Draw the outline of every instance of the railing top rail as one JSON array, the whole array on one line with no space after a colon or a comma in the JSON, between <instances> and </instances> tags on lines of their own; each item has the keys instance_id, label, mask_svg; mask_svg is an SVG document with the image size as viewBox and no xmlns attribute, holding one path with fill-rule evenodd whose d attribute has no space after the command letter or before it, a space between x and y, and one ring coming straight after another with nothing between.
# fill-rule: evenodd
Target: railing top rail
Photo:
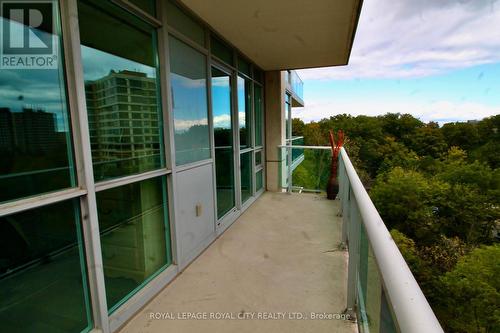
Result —
<instances>
[{"instance_id":1,"label":"railing top rail","mask_svg":"<svg viewBox=\"0 0 500 333\"><path fill-rule=\"evenodd\" d=\"M295 149L297 148L304 149L308 149L325 150L331 150L331 147L329 146L313 146L295 145L279 145L278 148L291 148Z\"/></svg>"},{"instance_id":2,"label":"railing top rail","mask_svg":"<svg viewBox=\"0 0 500 333\"><path fill-rule=\"evenodd\" d=\"M385 289L401 332L406 333L426 333L443 332L442 328L402 255L370 198L356 172L345 150L341 148L341 153L339 157L343 162L351 188L356 200L361 217L381 274Z\"/></svg>"}]
</instances>

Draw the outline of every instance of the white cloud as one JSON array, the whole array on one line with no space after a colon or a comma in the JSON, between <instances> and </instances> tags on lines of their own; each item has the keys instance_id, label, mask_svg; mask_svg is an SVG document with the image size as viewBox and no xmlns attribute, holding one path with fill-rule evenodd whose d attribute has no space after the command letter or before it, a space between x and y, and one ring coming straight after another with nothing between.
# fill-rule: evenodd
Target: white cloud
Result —
<instances>
[{"instance_id":1,"label":"white cloud","mask_svg":"<svg viewBox=\"0 0 500 333\"><path fill-rule=\"evenodd\" d=\"M214 128L230 128L231 126L231 116L226 114L222 115L214 116L213 119L213 124Z\"/></svg>"},{"instance_id":2,"label":"white cloud","mask_svg":"<svg viewBox=\"0 0 500 333\"><path fill-rule=\"evenodd\" d=\"M474 102L456 103L444 100L431 103L417 103L413 102L409 103L397 102L373 103L370 101L358 100L346 102L341 102L323 100L312 102L307 104L307 108L293 108L293 117L297 117L306 122L315 121L338 114L363 115L373 116L382 115L390 111L392 113L410 113L424 122L435 121L441 124L452 121L464 121L476 119L480 119L490 116L500 114L500 106L491 106Z\"/></svg>"},{"instance_id":3,"label":"white cloud","mask_svg":"<svg viewBox=\"0 0 500 333\"><path fill-rule=\"evenodd\" d=\"M304 80L317 79L389 78L423 77L450 70L500 61L500 3L496 0L365 0L349 66L301 70L299 74Z\"/></svg>"},{"instance_id":4,"label":"white cloud","mask_svg":"<svg viewBox=\"0 0 500 333\"><path fill-rule=\"evenodd\" d=\"M174 120L174 124L175 132L177 133L181 133L190 129L191 127L196 126L207 126L208 124L207 118L203 118L201 119L190 120L180 119L176 119Z\"/></svg>"}]
</instances>

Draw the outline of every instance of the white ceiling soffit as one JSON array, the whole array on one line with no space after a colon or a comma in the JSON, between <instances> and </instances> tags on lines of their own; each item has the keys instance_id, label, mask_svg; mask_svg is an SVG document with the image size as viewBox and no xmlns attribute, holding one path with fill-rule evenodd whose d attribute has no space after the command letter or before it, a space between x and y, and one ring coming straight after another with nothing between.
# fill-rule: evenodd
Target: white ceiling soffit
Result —
<instances>
[{"instance_id":1,"label":"white ceiling soffit","mask_svg":"<svg viewBox=\"0 0 500 333\"><path fill-rule=\"evenodd\" d=\"M183 4L197 15L227 40L234 45L253 61L265 70L293 69L340 65L345 65L348 61L363 0L180 0Z\"/></svg>"}]
</instances>

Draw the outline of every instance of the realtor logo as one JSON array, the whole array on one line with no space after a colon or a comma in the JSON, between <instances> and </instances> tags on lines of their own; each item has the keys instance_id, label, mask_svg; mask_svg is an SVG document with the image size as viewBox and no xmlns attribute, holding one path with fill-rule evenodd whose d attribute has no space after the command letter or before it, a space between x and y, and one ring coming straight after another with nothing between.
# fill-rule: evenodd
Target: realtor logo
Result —
<instances>
[{"instance_id":1,"label":"realtor logo","mask_svg":"<svg viewBox=\"0 0 500 333\"><path fill-rule=\"evenodd\" d=\"M58 39L55 30L55 23L57 4L53 1L46 1L0 0L0 12L2 20L1 27L1 31L0 68L7 69L53 69L57 68L58 61L57 54L57 47Z\"/></svg>"}]
</instances>

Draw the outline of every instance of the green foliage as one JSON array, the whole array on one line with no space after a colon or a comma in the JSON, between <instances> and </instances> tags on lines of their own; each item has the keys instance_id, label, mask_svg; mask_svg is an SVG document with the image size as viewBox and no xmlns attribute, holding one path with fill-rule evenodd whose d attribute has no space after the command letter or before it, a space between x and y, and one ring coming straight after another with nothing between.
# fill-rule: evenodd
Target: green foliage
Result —
<instances>
[{"instance_id":1,"label":"green foliage","mask_svg":"<svg viewBox=\"0 0 500 333\"><path fill-rule=\"evenodd\" d=\"M434 202L445 195L445 192L449 189L449 185L445 183L437 181L430 181L424 174L411 170L405 170L400 167L396 167L386 174L381 174L377 179L374 186L371 190L370 195L388 228L396 228L409 236L422 242L432 242L439 231L440 226L437 222L436 215L436 209Z\"/></svg>"},{"instance_id":2,"label":"green foliage","mask_svg":"<svg viewBox=\"0 0 500 333\"><path fill-rule=\"evenodd\" d=\"M396 243L445 329L449 332L463 332L500 333L499 287L500 270L500 155L500 115L486 118L478 122L452 123L440 127L435 123L426 124L408 114L387 114L379 117L353 116L342 114L309 124L296 121L297 133L303 133L306 145L328 145L328 131L342 129L346 135L345 146L351 160ZM329 176L329 158L306 154L306 160L294 171L293 179L312 186L324 187Z\"/></svg>"},{"instance_id":3,"label":"green foliage","mask_svg":"<svg viewBox=\"0 0 500 333\"><path fill-rule=\"evenodd\" d=\"M444 124L441 130L444 136L446 142L449 147L455 146L465 150L470 150L474 148L478 145L480 139L479 132L477 126L471 123L456 122L454 123L450 123Z\"/></svg>"},{"instance_id":4,"label":"green foliage","mask_svg":"<svg viewBox=\"0 0 500 333\"><path fill-rule=\"evenodd\" d=\"M390 233L393 239L397 245L401 253L412 271L421 271L424 264L418 253L418 251L415 242L410 238L405 235L401 232L396 229L391 229Z\"/></svg>"},{"instance_id":5,"label":"green foliage","mask_svg":"<svg viewBox=\"0 0 500 333\"><path fill-rule=\"evenodd\" d=\"M446 151L447 145L443 134L441 130L436 123L430 123L425 126L416 129L414 133L410 139L409 147L416 152L419 156L424 156L428 155L434 158L439 157L442 153Z\"/></svg>"},{"instance_id":6,"label":"green foliage","mask_svg":"<svg viewBox=\"0 0 500 333\"><path fill-rule=\"evenodd\" d=\"M480 247L460 259L455 267L441 277L443 300L440 305L438 313L451 332L476 332L481 333L500 332L500 267L499 263L500 253L500 244Z\"/></svg>"}]
</instances>

